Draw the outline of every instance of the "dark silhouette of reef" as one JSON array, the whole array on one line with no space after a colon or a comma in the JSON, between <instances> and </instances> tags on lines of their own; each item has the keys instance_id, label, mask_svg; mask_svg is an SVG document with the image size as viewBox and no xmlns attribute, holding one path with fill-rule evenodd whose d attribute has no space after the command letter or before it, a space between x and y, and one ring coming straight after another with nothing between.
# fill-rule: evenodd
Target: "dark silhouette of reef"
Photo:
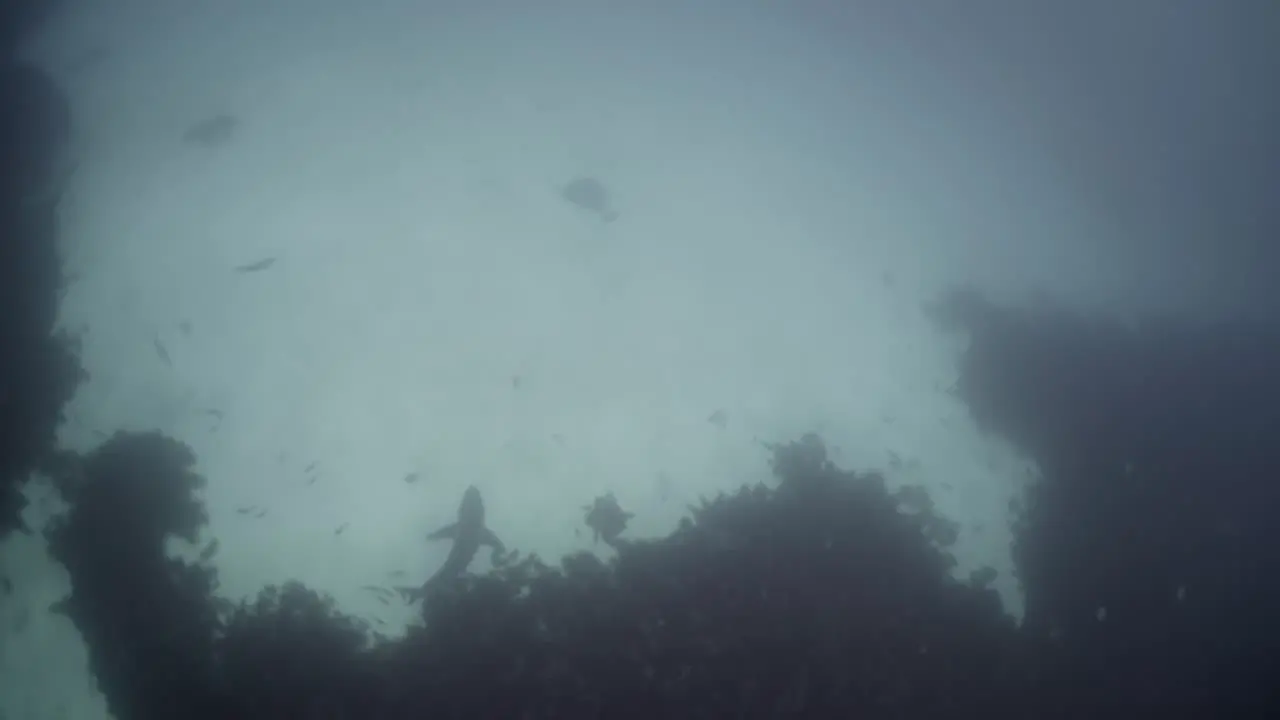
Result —
<instances>
[{"instance_id":1,"label":"dark silhouette of reef","mask_svg":"<svg viewBox=\"0 0 1280 720\"><path fill-rule=\"evenodd\" d=\"M588 553L571 556L554 568L530 555L483 577L470 576L423 607L425 625L402 640L365 643L366 624L340 614L329 600L295 583L268 589L254 602L227 609L211 598L217 575L211 566L166 559L163 542L168 534L194 540L206 517L195 493L204 481L190 470L195 457L183 446L163 436L119 433L80 461L59 483L73 510L47 530L53 554L72 575L73 593L61 608L89 641L92 666L117 718L229 717L689 717L860 712L920 716L969 711L1004 717L1029 702L1037 681L1034 648L1002 612L994 592L950 579L951 560L926 537L927 515L902 513L879 477L841 471L827 460L822 442L813 436L774 449L777 488L753 487L703 503L670 537L648 542L617 541L618 559L606 565Z\"/></svg>"},{"instance_id":2,"label":"dark silhouette of reef","mask_svg":"<svg viewBox=\"0 0 1280 720\"><path fill-rule=\"evenodd\" d=\"M54 332L59 298L65 283L56 243L60 152L70 133L70 115L66 99L43 72L7 57L0 60L0 538L22 527L21 514L25 503L19 487L52 456L62 409L73 395L83 376L74 339ZM15 4L4 12L18 15Z\"/></svg>"},{"instance_id":3,"label":"dark silhouette of reef","mask_svg":"<svg viewBox=\"0 0 1280 720\"><path fill-rule=\"evenodd\" d=\"M1052 310L1027 311L994 307L972 290L959 290L941 299L932 309L941 325L966 331L972 337L956 389L982 427L1011 439L1039 462L1044 479L1027 498L1014 555L1026 592L1026 632L1052 638L1057 649L1053 674L1073 678L1074 705L1140 712L1143 717L1251 717L1275 713L1280 705L1272 664L1280 651L1280 545L1276 533L1280 496L1280 328L1261 322L1193 322L1161 317L1134 324Z\"/></svg>"},{"instance_id":4,"label":"dark silhouette of reef","mask_svg":"<svg viewBox=\"0 0 1280 720\"><path fill-rule=\"evenodd\" d=\"M20 42L35 30L64 4L66 0L10 0L0 4L0 59L7 62L14 58Z\"/></svg>"},{"instance_id":5,"label":"dark silhouette of reef","mask_svg":"<svg viewBox=\"0 0 1280 720\"><path fill-rule=\"evenodd\" d=\"M56 249L59 149L71 127L66 102L45 75L11 59L17 24L40 16L7 3L0 17L0 309L0 534L20 527L21 485L35 469L50 472L70 509L46 528L52 554L70 572L72 592L54 608L71 619L87 642L91 667L116 719L729 717L1234 718L1276 716L1272 663L1280 654L1280 545L1270 531L1280 504L1280 331L1255 324L1196 324L1171 320L1131 326L1061 312L999 308L964 290L941 298L932 310L940 324L970 336L956 389L983 427L1011 439L1039 462L1045 479L1031 492L1017 528L1016 563L1027 594L1027 623L1018 628L1001 612L987 572L964 584L950 578L948 519L935 517L920 498L900 496L926 511L905 513L877 476L834 467L816 435L771 447L775 486L754 486L704 502L671 536L646 542L621 539L618 516L596 518L618 553L608 564L582 553L553 564L518 556L486 576L466 576L423 606L424 625L398 641L374 639L364 621L341 614L329 598L293 582L235 606L216 600L217 574L210 561L183 562L165 555L166 537L196 538L206 519L190 449L159 434L116 434L88 454L54 453L54 431L82 375L74 341L52 334L62 280Z\"/></svg>"},{"instance_id":6,"label":"dark silhouette of reef","mask_svg":"<svg viewBox=\"0 0 1280 720\"><path fill-rule=\"evenodd\" d=\"M1005 310L960 292L934 308L940 322L970 333L958 390L987 430L1005 434L1041 459L1043 475L1019 521L1016 559L1028 597L1027 622L1020 628L1002 613L986 573L965 584L951 579L952 559L934 542L940 518L900 506L920 499L889 493L879 477L836 468L816 435L771 446L775 487L750 486L703 503L670 536L650 541L615 540L617 559L605 564L587 553L570 556L554 567L535 557L518 557L485 576L467 576L422 607L424 625L400 640L370 640L364 621L341 614L329 599L294 582L267 589L252 602L226 608L213 598L215 569L165 558L165 535L194 538L204 521L190 450L160 435L118 434L83 458L68 459L58 483L72 510L48 529L53 554L71 573L73 593L62 607L89 643L93 668L117 718L592 717L1263 717L1273 708L1277 550L1265 533L1280 457L1270 441L1280 381L1272 377L1280 335L1242 326L1123 325L1061 313Z\"/></svg>"}]
</instances>

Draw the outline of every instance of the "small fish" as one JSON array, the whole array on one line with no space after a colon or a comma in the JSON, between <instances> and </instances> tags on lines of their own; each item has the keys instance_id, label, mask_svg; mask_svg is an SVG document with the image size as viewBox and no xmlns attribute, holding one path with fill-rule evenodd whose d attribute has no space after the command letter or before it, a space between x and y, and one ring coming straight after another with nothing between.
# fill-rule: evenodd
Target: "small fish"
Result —
<instances>
[{"instance_id":1,"label":"small fish","mask_svg":"<svg viewBox=\"0 0 1280 720\"><path fill-rule=\"evenodd\" d=\"M252 517L259 519L265 516L268 512L268 508L260 508Z\"/></svg>"},{"instance_id":2,"label":"small fish","mask_svg":"<svg viewBox=\"0 0 1280 720\"><path fill-rule=\"evenodd\" d=\"M316 462L312 462L304 468L304 473L308 473L315 469L317 464Z\"/></svg>"},{"instance_id":3,"label":"small fish","mask_svg":"<svg viewBox=\"0 0 1280 720\"><path fill-rule=\"evenodd\" d=\"M236 512L241 515L248 514L254 511L258 506L248 505L246 506L240 506L236 507Z\"/></svg>"},{"instance_id":4,"label":"small fish","mask_svg":"<svg viewBox=\"0 0 1280 720\"><path fill-rule=\"evenodd\" d=\"M404 476L403 481L407 484L412 484L418 481L419 477L419 474L415 472L411 472Z\"/></svg>"},{"instance_id":5,"label":"small fish","mask_svg":"<svg viewBox=\"0 0 1280 720\"><path fill-rule=\"evenodd\" d=\"M385 587L374 585L363 585L361 589L379 596L392 597L394 596L395 592Z\"/></svg>"},{"instance_id":6,"label":"small fish","mask_svg":"<svg viewBox=\"0 0 1280 720\"><path fill-rule=\"evenodd\" d=\"M596 215L607 224L619 218L619 213L613 209L609 191L601 181L593 177L579 177L572 180L562 187L561 192L562 199L583 210Z\"/></svg>"},{"instance_id":7,"label":"small fish","mask_svg":"<svg viewBox=\"0 0 1280 720\"><path fill-rule=\"evenodd\" d=\"M305 486L310 486L314 484L318 479L318 475L312 475L305 480Z\"/></svg>"},{"instance_id":8,"label":"small fish","mask_svg":"<svg viewBox=\"0 0 1280 720\"><path fill-rule=\"evenodd\" d=\"M234 272L241 274L259 272L270 268L276 261L276 257L269 257L258 261L234 267Z\"/></svg>"},{"instance_id":9,"label":"small fish","mask_svg":"<svg viewBox=\"0 0 1280 720\"><path fill-rule=\"evenodd\" d=\"M390 601L387 597L380 595L376 595L375 599L384 605L390 605Z\"/></svg>"},{"instance_id":10,"label":"small fish","mask_svg":"<svg viewBox=\"0 0 1280 720\"><path fill-rule=\"evenodd\" d=\"M221 426L223 418L223 413L219 410L211 408L203 408L199 412L211 418L212 422L209 431L212 432L216 432Z\"/></svg>"},{"instance_id":11,"label":"small fish","mask_svg":"<svg viewBox=\"0 0 1280 720\"><path fill-rule=\"evenodd\" d=\"M219 541L215 538L203 549L199 556L199 561L204 562L209 561L215 555L219 548Z\"/></svg>"},{"instance_id":12,"label":"small fish","mask_svg":"<svg viewBox=\"0 0 1280 720\"><path fill-rule=\"evenodd\" d=\"M511 385L514 390L519 390L521 386L522 382L522 378L519 374L511 376Z\"/></svg>"},{"instance_id":13,"label":"small fish","mask_svg":"<svg viewBox=\"0 0 1280 720\"><path fill-rule=\"evenodd\" d=\"M343 534L348 527L350 523L343 523L334 530L334 535L339 536Z\"/></svg>"},{"instance_id":14,"label":"small fish","mask_svg":"<svg viewBox=\"0 0 1280 720\"><path fill-rule=\"evenodd\" d=\"M153 346L157 355L167 366L172 367L173 365L171 358L165 346L160 340L157 335L153 340Z\"/></svg>"},{"instance_id":15,"label":"small fish","mask_svg":"<svg viewBox=\"0 0 1280 720\"><path fill-rule=\"evenodd\" d=\"M192 330L192 326L190 322L184 320L179 323L179 329L181 333L184 337L190 337Z\"/></svg>"},{"instance_id":16,"label":"small fish","mask_svg":"<svg viewBox=\"0 0 1280 720\"><path fill-rule=\"evenodd\" d=\"M727 426L728 418L727 414L723 409L718 409L707 418L707 421L721 429L723 429Z\"/></svg>"},{"instance_id":17,"label":"small fish","mask_svg":"<svg viewBox=\"0 0 1280 720\"><path fill-rule=\"evenodd\" d=\"M11 594L13 590L13 584L10 578L6 576L0 576L0 588L6 596Z\"/></svg>"}]
</instances>

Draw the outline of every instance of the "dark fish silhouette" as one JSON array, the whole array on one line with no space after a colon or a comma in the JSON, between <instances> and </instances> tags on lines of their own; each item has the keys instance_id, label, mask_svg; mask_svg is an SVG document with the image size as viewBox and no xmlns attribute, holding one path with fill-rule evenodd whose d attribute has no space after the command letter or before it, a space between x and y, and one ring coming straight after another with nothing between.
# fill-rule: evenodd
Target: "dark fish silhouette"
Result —
<instances>
[{"instance_id":1,"label":"dark fish silhouette","mask_svg":"<svg viewBox=\"0 0 1280 720\"><path fill-rule=\"evenodd\" d=\"M198 411L202 414L212 419L209 429L210 432L216 432L220 427L224 417L223 411L213 408L205 408Z\"/></svg>"},{"instance_id":2,"label":"dark fish silhouette","mask_svg":"<svg viewBox=\"0 0 1280 720\"><path fill-rule=\"evenodd\" d=\"M173 364L170 356L166 348L158 337L153 338L153 346L157 355L167 366L172 367Z\"/></svg>"},{"instance_id":3,"label":"dark fish silhouette","mask_svg":"<svg viewBox=\"0 0 1280 720\"><path fill-rule=\"evenodd\" d=\"M242 274L262 271L267 269L273 265L276 261L276 257L268 257L255 262L241 265L234 268L234 272Z\"/></svg>"},{"instance_id":4,"label":"dark fish silhouette","mask_svg":"<svg viewBox=\"0 0 1280 720\"><path fill-rule=\"evenodd\" d=\"M601 181L593 177L578 177L566 184L561 191L561 197L566 201L601 218L605 222L612 222L618 218L619 213L613 209L610 194L608 190Z\"/></svg>"},{"instance_id":5,"label":"dark fish silhouette","mask_svg":"<svg viewBox=\"0 0 1280 720\"><path fill-rule=\"evenodd\" d=\"M421 587L397 587L400 593L408 602L420 599L435 588L462 575L482 545L491 546L495 554L505 552L505 547L495 534L485 526L485 508L479 491L474 486L468 488L459 507L457 521L428 535L428 539L453 539L453 545L445 563Z\"/></svg>"},{"instance_id":6,"label":"dark fish silhouette","mask_svg":"<svg viewBox=\"0 0 1280 720\"><path fill-rule=\"evenodd\" d=\"M209 561L216 554L219 548L219 541L215 538L203 549L199 556L200 562Z\"/></svg>"},{"instance_id":7,"label":"dark fish silhouette","mask_svg":"<svg viewBox=\"0 0 1280 720\"><path fill-rule=\"evenodd\" d=\"M394 592L384 587L375 585L365 585L360 588L375 595L388 598L394 596Z\"/></svg>"}]
</instances>

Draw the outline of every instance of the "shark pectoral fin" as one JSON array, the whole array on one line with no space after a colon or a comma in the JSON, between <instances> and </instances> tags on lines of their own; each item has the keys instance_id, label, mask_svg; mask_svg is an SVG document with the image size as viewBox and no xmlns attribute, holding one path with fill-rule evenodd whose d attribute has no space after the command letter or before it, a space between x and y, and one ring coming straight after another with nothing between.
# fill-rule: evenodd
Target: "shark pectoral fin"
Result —
<instances>
[{"instance_id":1,"label":"shark pectoral fin","mask_svg":"<svg viewBox=\"0 0 1280 720\"><path fill-rule=\"evenodd\" d=\"M449 539L456 539L458 532L458 523L454 523L441 528L434 532L430 533L426 538L430 540Z\"/></svg>"},{"instance_id":2,"label":"shark pectoral fin","mask_svg":"<svg viewBox=\"0 0 1280 720\"><path fill-rule=\"evenodd\" d=\"M488 528L484 528L481 535L480 544L489 546L498 552L505 552L505 547L501 540Z\"/></svg>"}]
</instances>

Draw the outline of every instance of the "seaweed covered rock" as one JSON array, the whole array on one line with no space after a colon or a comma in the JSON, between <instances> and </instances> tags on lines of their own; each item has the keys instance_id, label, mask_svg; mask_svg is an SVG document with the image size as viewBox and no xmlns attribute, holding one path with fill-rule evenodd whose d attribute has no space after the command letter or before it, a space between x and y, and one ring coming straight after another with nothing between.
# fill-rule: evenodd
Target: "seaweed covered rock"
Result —
<instances>
[{"instance_id":1,"label":"seaweed covered rock","mask_svg":"<svg viewBox=\"0 0 1280 720\"><path fill-rule=\"evenodd\" d=\"M293 581L281 587L267 587L253 602L242 604L231 616L217 645L216 684L221 706L233 717L357 717L374 705L380 687L372 673L373 665L366 651L367 626L338 612L331 600Z\"/></svg>"},{"instance_id":2,"label":"seaweed covered rock","mask_svg":"<svg viewBox=\"0 0 1280 720\"><path fill-rule=\"evenodd\" d=\"M49 532L55 553L72 573L74 592L66 609L91 645L95 671L117 718L186 717L695 717L793 713L827 716L873 713L930 716L958 712L1008 717L1035 666L993 592L951 580L951 561L928 537L929 512L903 513L878 476L845 472L828 461L816 436L773 448L778 488L750 487L706 501L669 537L650 541L616 541L617 556L608 563L581 552L552 567L535 556L515 557L484 576L466 575L429 597L423 609L424 624L400 640L369 639L365 623L340 614L331 601L293 582L264 592L219 620L211 570L168 560L162 551L167 534L191 538L204 520L188 450L155 435L118 435L83 462L81 478L63 483L73 511Z\"/></svg>"},{"instance_id":3,"label":"seaweed covered rock","mask_svg":"<svg viewBox=\"0 0 1280 720\"><path fill-rule=\"evenodd\" d=\"M1047 308L1019 309L996 306L970 290L944 295L935 307L935 319L969 335L956 391L984 430L1003 436L1036 460L1042 479L1028 491L1013 553L1026 593L1025 635L1047 638L1054 648L1054 677L1077 709L1127 708L1134 717L1255 717L1273 715L1277 696L1270 658L1280 652L1280 628L1275 619L1280 598L1280 550L1273 531L1280 513L1280 446L1275 442L1280 392L1280 325L1254 320L1194 321L1167 317L1129 321Z\"/></svg>"},{"instance_id":4,"label":"seaweed covered rock","mask_svg":"<svg viewBox=\"0 0 1280 720\"><path fill-rule=\"evenodd\" d=\"M56 607L73 621L89 647L91 668L116 718L200 717L211 708L208 684L218 619L212 594L217 582L212 568L190 565L166 556L166 539L172 535L194 542L208 517L195 494L204 481L192 471L193 455L184 445L156 434L117 434L83 459L73 476L61 478L60 489L71 507L66 516L54 520L46 530L52 556L68 568L73 592Z\"/></svg>"},{"instance_id":5,"label":"seaweed covered rock","mask_svg":"<svg viewBox=\"0 0 1280 720\"><path fill-rule=\"evenodd\" d=\"M57 215L54 200L60 190L60 154L70 128L67 101L48 76L34 67L0 57L0 536L20 526L24 500L19 487L52 456L62 411L84 377L74 339L55 332L58 302L65 284L57 248Z\"/></svg>"},{"instance_id":6,"label":"seaweed covered rock","mask_svg":"<svg viewBox=\"0 0 1280 720\"><path fill-rule=\"evenodd\" d=\"M401 648L413 670L399 679L397 697L409 698L427 675L433 688L397 709L535 717L606 715L687 717L765 712L847 713L875 709L906 713L998 711L1027 668L1014 630L993 592L959 584L950 579L951 559L934 548L927 531L931 513L903 514L879 477L843 472L829 462L817 436L773 448L781 483L776 491L759 485L703 503L673 536L657 541L618 542L618 557L608 565L587 554L571 556L555 571L537 563L515 565L505 576L470 581L451 599L427 607L425 629ZM477 688L461 703L458 687ZM478 690L476 676L489 678L487 691Z\"/></svg>"}]
</instances>

